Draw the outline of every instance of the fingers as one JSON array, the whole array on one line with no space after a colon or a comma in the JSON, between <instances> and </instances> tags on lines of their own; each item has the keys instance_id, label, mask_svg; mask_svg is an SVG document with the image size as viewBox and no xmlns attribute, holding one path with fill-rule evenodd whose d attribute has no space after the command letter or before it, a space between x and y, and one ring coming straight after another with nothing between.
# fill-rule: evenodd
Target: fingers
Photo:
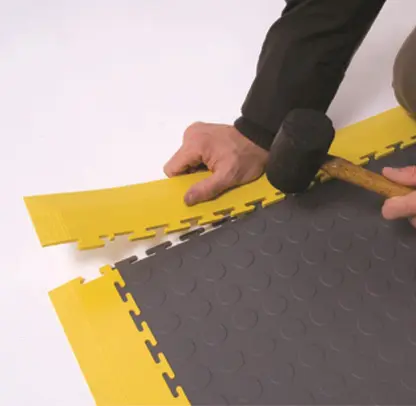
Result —
<instances>
[{"instance_id":1,"label":"fingers","mask_svg":"<svg viewBox=\"0 0 416 406\"><path fill-rule=\"evenodd\" d=\"M202 158L196 150L187 148L182 146L172 157L165 165L163 169L166 176L171 177L179 175L184 173L190 169L199 165L202 163Z\"/></svg>"},{"instance_id":2,"label":"fingers","mask_svg":"<svg viewBox=\"0 0 416 406\"><path fill-rule=\"evenodd\" d=\"M209 177L197 183L190 188L187 192L184 198L186 204L190 206L194 205L201 202L213 199L223 192L224 192L233 185L233 179L225 175L224 172L218 171L215 172Z\"/></svg>"},{"instance_id":3,"label":"fingers","mask_svg":"<svg viewBox=\"0 0 416 406\"><path fill-rule=\"evenodd\" d=\"M382 214L385 219L389 220L393 220L401 218L407 218L416 216L416 192L413 192L405 196L399 197L394 197L386 200L382 208Z\"/></svg>"},{"instance_id":4,"label":"fingers","mask_svg":"<svg viewBox=\"0 0 416 406\"><path fill-rule=\"evenodd\" d=\"M403 168L393 168L387 167L383 169L383 175L393 181L407 186L416 186L416 166L408 166Z\"/></svg>"},{"instance_id":5,"label":"fingers","mask_svg":"<svg viewBox=\"0 0 416 406\"><path fill-rule=\"evenodd\" d=\"M416 227L416 191L404 196L387 199L382 208L382 214L385 219L389 220L393 220L401 218L408 218L412 226ZM416 165L399 168L393 168L387 167L383 169L383 175L387 178L397 183L407 186L416 186Z\"/></svg>"}]
</instances>

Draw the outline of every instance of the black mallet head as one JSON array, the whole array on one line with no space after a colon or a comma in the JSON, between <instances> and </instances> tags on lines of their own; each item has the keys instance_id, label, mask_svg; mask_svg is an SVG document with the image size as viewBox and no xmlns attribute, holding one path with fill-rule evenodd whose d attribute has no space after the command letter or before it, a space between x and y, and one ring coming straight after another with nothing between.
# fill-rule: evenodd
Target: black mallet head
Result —
<instances>
[{"instance_id":1,"label":"black mallet head","mask_svg":"<svg viewBox=\"0 0 416 406\"><path fill-rule=\"evenodd\" d=\"M328 159L328 152L335 136L335 131L331 121L324 113L308 109L295 109L288 114L282 124L271 146L269 154L269 158L266 168L266 176L271 185L285 194L301 193L307 190L324 162Z\"/></svg>"}]
</instances>

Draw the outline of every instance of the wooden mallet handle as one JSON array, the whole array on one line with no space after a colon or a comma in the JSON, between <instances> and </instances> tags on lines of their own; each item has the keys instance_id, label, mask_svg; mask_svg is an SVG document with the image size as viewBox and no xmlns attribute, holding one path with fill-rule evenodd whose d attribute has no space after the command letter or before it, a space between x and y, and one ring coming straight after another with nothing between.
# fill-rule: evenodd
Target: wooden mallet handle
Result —
<instances>
[{"instance_id":1,"label":"wooden mallet handle","mask_svg":"<svg viewBox=\"0 0 416 406\"><path fill-rule=\"evenodd\" d=\"M387 198L406 195L414 191L412 189L407 187L393 182L381 175L354 164L348 161L338 157L335 157L322 165L321 169L333 178L339 179L361 187L367 190L375 192Z\"/></svg>"}]
</instances>

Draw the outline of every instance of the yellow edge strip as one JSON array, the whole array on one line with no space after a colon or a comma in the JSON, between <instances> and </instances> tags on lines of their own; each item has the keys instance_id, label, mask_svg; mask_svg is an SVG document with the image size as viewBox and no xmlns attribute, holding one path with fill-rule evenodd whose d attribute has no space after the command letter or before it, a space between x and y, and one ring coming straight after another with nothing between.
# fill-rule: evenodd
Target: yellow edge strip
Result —
<instances>
[{"instance_id":1,"label":"yellow edge strip","mask_svg":"<svg viewBox=\"0 0 416 406\"><path fill-rule=\"evenodd\" d=\"M160 364L155 362L146 345L146 341L156 344L155 339L145 324L143 332L138 330L129 312L140 313L131 296L126 302L122 300L115 287L116 281L123 287L124 283L118 271L107 266L100 269L103 276L84 284L82 279L76 279L51 291L49 295L75 355L86 379L97 406L168 405L190 405L181 388L177 389L180 396L174 397L161 374L166 373L173 379L174 375L166 360L162 356Z\"/></svg>"},{"instance_id":2,"label":"yellow edge strip","mask_svg":"<svg viewBox=\"0 0 416 406\"><path fill-rule=\"evenodd\" d=\"M113 239L116 235L129 234L129 240L148 238L155 236L155 228L163 227L165 232L181 231L190 228L189 220L197 219L200 226L223 218L225 211L230 211L231 216L252 211L255 207L250 203L261 201L264 207L285 198L280 192L273 188L264 176L253 182L230 191L215 200L188 208L183 202L183 197L187 189L193 184L208 176L209 172L179 176L173 179L165 179L147 183L107 189L26 197L25 202L41 244L46 246L77 241L79 249L99 248L105 245L103 238ZM364 156L375 152L377 158L393 151L392 144L403 142L404 146L414 143L413 137L416 133L416 124L402 108L398 107L352 125L338 131L330 153L341 156L358 164L366 163Z\"/></svg>"}]
</instances>

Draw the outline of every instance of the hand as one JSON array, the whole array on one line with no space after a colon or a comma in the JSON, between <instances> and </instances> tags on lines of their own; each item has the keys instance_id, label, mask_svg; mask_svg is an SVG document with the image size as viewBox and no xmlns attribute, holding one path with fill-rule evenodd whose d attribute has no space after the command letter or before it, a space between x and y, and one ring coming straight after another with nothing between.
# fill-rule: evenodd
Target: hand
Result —
<instances>
[{"instance_id":1,"label":"hand","mask_svg":"<svg viewBox=\"0 0 416 406\"><path fill-rule=\"evenodd\" d=\"M401 218L409 218L412 225L416 228L416 191L402 197L394 197L386 200L382 208L382 214L385 219L389 220L393 220ZM394 182L408 186L416 186L416 166L410 166L402 168L383 168L383 175Z\"/></svg>"},{"instance_id":2,"label":"hand","mask_svg":"<svg viewBox=\"0 0 416 406\"><path fill-rule=\"evenodd\" d=\"M215 198L220 194L233 187L247 183L256 179L263 174L268 155L267 151L256 145L238 131L235 127L228 125L197 122L188 127L184 134L182 145L164 167L165 174L170 177L185 173L203 164L211 171L212 175L192 186L187 192L184 198L186 204L191 205Z\"/></svg>"}]
</instances>

